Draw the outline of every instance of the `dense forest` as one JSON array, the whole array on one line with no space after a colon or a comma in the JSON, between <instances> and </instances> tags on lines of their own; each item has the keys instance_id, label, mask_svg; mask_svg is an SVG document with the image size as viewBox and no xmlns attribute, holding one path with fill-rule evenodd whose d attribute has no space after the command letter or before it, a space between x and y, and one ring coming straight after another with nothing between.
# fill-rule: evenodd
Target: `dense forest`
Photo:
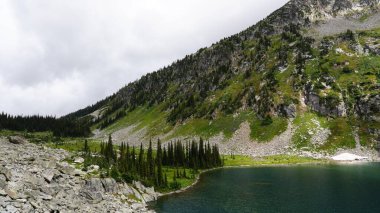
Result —
<instances>
[{"instance_id":1,"label":"dense forest","mask_svg":"<svg viewBox=\"0 0 380 213\"><path fill-rule=\"evenodd\" d=\"M19 131L38 132L49 131L53 132L54 136L65 137L75 137L88 136L91 132L88 124L78 120L71 118L56 118L52 116L41 116L37 115L31 116L14 116L2 113L0 115L0 129L6 129L10 130Z\"/></svg>"},{"instance_id":2,"label":"dense forest","mask_svg":"<svg viewBox=\"0 0 380 213\"><path fill-rule=\"evenodd\" d=\"M101 149L92 154L86 139L83 149L83 156L85 160L84 164L85 168L94 164L99 165L101 169L106 172L101 174L103 176L109 176L118 181L124 181L129 183L135 180L141 181L148 186L154 186L159 189L177 189L181 188L181 184L175 178L183 178L194 177L199 169L208 169L222 166L223 164L217 145L212 146L208 143L206 144L201 137L198 143L194 141L186 143L179 141L169 143L163 147L159 139L157 142L156 150L153 150L152 141L149 142L149 146L146 151L142 145L138 148L122 143L117 150L113 144L112 137L109 135L108 143L101 143ZM169 183L167 174L163 168L172 168L174 175L170 175L174 178ZM185 172L190 169L190 174Z\"/></svg>"}]
</instances>

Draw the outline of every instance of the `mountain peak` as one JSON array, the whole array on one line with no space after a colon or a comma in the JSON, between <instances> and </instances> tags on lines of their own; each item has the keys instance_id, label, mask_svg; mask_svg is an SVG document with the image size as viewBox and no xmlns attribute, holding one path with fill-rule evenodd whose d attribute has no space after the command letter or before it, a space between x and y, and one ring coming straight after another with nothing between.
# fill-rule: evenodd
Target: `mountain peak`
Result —
<instances>
[{"instance_id":1,"label":"mountain peak","mask_svg":"<svg viewBox=\"0 0 380 213\"><path fill-rule=\"evenodd\" d=\"M380 4L380 0L292 0L283 8L288 8L290 7L297 8L303 11L306 18L309 18L310 22L327 19L335 17L352 17L373 11L379 10Z\"/></svg>"},{"instance_id":2,"label":"mountain peak","mask_svg":"<svg viewBox=\"0 0 380 213\"><path fill-rule=\"evenodd\" d=\"M365 16L369 16L380 11L380 0L290 0L288 3L271 14L265 19L246 31L252 36L254 32L258 32L261 34L269 34L282 32L284 27L293 24L299 25L305 27L307 27L313 24L338 18L359 20Z\"/></svg>"}]
</instances>

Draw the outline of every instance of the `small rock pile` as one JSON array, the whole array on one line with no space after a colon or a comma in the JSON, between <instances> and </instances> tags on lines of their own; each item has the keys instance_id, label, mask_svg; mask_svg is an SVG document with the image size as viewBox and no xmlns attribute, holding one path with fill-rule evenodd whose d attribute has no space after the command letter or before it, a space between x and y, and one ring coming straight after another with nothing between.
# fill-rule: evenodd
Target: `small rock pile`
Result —
<instances>
[{"instance_id":1,"label":"small rock pile","mask_svg":"<svg viewBox=\"0 0 380 213\"><path fill-rule=\"evenodd\" d=\"M146 207L146 202L155 200L160 195L151 188L147 188L137 181L132 184L118 183L113 178L105 178L103 179L91 177L91 175L76 168L64 160L72 157L70 153L63 150L52 149L39 145L32 144L25 141L18 143L11 142L5 138L0 138L0 212L151 212ZM98 166L92 166L96 169Z\"/></svg>"}]
</instances>

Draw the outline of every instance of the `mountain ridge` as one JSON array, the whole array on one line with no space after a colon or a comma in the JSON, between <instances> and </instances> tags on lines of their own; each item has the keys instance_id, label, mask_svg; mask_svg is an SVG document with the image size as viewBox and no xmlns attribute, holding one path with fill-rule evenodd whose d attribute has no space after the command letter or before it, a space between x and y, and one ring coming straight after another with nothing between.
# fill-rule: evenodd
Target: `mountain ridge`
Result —
<instances>
[{"instance_id":1,"label":"mountain ridge","mask_svg":"<svg viewBox=\"0 0 380 213\"><path fill-rule=\"evenodd\" d=\"M353 119L358 119L357 128L361 129L363 138L369 138L370 144L379 140L378 121L379 123L379 71L377 61L379 57L378 30L362 31L355 32L350 30L337 35L318 38L313 30L335 19L352 20L358 23L365 23L364 19L378 13L379 0L350 1L344 0L310 0L306 1L292 0L252 27L199 51L155 72L147 74L140 79L127 85L111 96L92 106L70 114L66 117L86 119L94 129L105 129L104 133L112 133L116 126L123 128L145 125L149 130L143 134L149 137L165 134L195 121L200 120L211 123L197 133L208 132L211 127L221 119L234 118L249 110L254 116L243 118L241 122L231 125L230 134L237 130L245 119L251 121L251 132L255 129L253 120L259 119L258 129L273 125L283 118L297 118L307 112L316 113L334 121L343 122L345 127L351 125ZM331 133L336 130L338 123L329 122ZM368 122L371 127L363 127L362 120ZM140 116L141 120L129 118L134 115ZM153 112L152 117L146 117ZM371 30L377 26L370 26Z\"/></svg>"}]
</instances>

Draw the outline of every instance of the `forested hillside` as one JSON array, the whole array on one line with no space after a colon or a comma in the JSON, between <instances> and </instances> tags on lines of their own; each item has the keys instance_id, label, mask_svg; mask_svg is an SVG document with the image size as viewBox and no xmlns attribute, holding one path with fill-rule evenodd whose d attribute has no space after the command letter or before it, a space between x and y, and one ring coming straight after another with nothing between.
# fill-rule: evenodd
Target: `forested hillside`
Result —
<instances>
[{"instance_id":1,"label":"forested hillside","mask_svg":"<svg viewBox=\"0 0 380 213\"><path fill-rule=\"evenodd\" d=\"M365 140L364 144L370 144L378 139L380 99L379 92L380 63L379 26L375 24L367 29L371 19L378 19L379 1L347 1L343 0L329 1L312 0L306 1L293 0L257 24L240 33L224 39L208 48L201 49L196 53L175 62L171 65L146 75L140 79L129 84L110 97L92 106L68 115L68 117L85 118L91 120L92 129L104 129L109 132L137 124L135 129L148 128L147 134L151 136L171 133L173 137L180 135L196 135L211 136L223 132L227 137L238 129L242 122L249 121L251 125L251 136L257 140L269 140L286 129L286 118L306 119L302 122L310 122L303 116L306 112L329 119L326 123L332 133L352 130L349 126L354 125ZM337 34L333 32L329 36L318 34L318 27L338 19L346 19L356 23L360 26L366 24L366 30L348 28ZM275 130L266 137L261 137L256 131L270 131Z\"/></svg>"}]
</instances>

